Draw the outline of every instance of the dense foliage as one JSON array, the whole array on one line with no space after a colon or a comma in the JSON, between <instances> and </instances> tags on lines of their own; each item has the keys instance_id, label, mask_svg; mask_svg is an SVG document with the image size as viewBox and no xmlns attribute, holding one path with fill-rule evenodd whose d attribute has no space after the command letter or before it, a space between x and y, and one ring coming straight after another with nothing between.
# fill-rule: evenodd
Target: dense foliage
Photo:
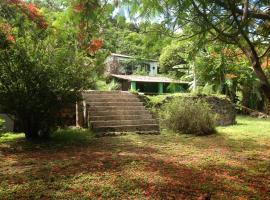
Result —
<instances>
[{"instance_id":1,"label":"dense foliage","mask_svg":"<svg viewBox=\"0 0 270 200\"><path fill-rule=\"evenodd\" d=\"M176 132L181 132L187 134L205 135L210 134L215 132L215 116L211 110L210 106L205 102L201 100L196 100L184 98L177 98L169 102L164 105L160 114L160 118L162 126L168 129L172 130Z\"/></svg>"},{"instance_id":2,"label":"dense foliage","mask_svg":"<svg viewBox=\"0 0 270 200\"><path fill-rule=\"evenodd\" d=\"M209 94L217 93L218 94L225 94L230 98L232 102L237 103L238 105L254 109L268 112L268 103L267 99L263 93L260 82L242 51L231 44L224 44L218 41L207 43L203 42L200 37L196 36L182 41L177 38L173 39L172 43L165 48L163 50L159 60L160 67L168 71L165 73L176 74L183 80L192 82L191 88L200 93ZM269 77L269 63L268 59L262 59L262 66L267 77ZM194 34L188 29L184 29L185 34ZM185 64L176 65L184 59Z\"/></svg>"},{"instance_id":3,"label":"dense foliage","mask_svg":"<svg viewBox=\"0 0 270 200\"><path fill-rule=\"evenodd\" d=\"M217 41L224 45L231 45L234 52L241 53L248 62L248 65L251 66L260 84L260 90L263 92L267 99L270 99L270 88L269 79L263 63L268 60L270 47L269 38L269 22L270 16L267 8L270 2L266 1L231 1L191 0L169 1L162 1L154 0L152 1L128 1L128 6L129 4L134 13L138 12L147 18L151 17L155 19L156 17L161 16L162 21L174 30L177 30L181 33L176 37L180 40L190 39L192 40L198 38L200 43L211 44L216 41Z\"/></svg>"},{"instance_id":4,"label":"dense foliage","mask_svg":"<svg viewBox=\"0 0 270 200\"><path fill-rule=\"evenodd\" d=\"M94 87L96 77L101 72L98 68L102 60L102 55L98 52L103 43L101 39L95 38L95 26L92 30L92 35L87 34L90 29L78 29L76 25L84 19L83 10L81 15L77 13L76 5L81 5L80 2L73 2L66 9L66 13L62 11L62 16L54 20L44 16L42 10L32 4L22 0L8 0L1 3L0 16L1 33L0 44L0 102L4 111L15 116L18 130L24 132L28 138L37 138L42 136L47 137L51 131L56 125L56 117L59 112L68 105L73 104L80 98L80 90ZM67 19L62 19L65 13ZM82 36L81 40L78 39L78 35ZM57 15L54 11L52 14ZM71 21L69 19L74 16ZM57 24L61 21L61 25Z\"/></svg>"},{"instance_id":5,"label":"dense foliage","mask_svg":"<svg viewBox=\"0 0 270 200\"><path fill-rule=\"evenodd\" d=\"M187 48L186 48L182 45L174 41L173 40L172 44L167 46L163 48L161 55L159 59L159 65L162 72L166 72L167 73L171 71L174 71L174 67L178 67L177 66L186 64L185 58L186 56L182 54L184 54L188 52Z\"/></svg>"},{"instance_id":6,"label":"dense foliage","mask_svg":"<svg viewBox=\"0 0 270 200\"><path fill-rule=\"evenodd\" d=\"M118 53L133 56L140 58L147 58L158 59L159 55L161 54L162 48L166 46L167 44L171 42L172 38L171 38L165 34L170 31L162 25L157 23L152 22L145 22L138 24L133 23L128 21L122 16L117 16L116 18L110 19L104 30L105 46L108 50L114 53Z\"/></svg>"},{"instance_id":7,"label":"dense foliage","mask_svg":"<svg viewBox=\"0 0 270 200\"><path fill-rule=\"evenodd\" d=\"M0 119L0 132L2 129L5 121L1 118Z\"/></svg>"},{"instance_id":8,"label":"dense foliage","mask_svg":"<svg viewBox=\"0 0 270 200\"><path fill-rule=\"evenodd\" d=\"M47 135L55 125L55 115L65 106L76 101L79 97L79 91L83 89L110 88L117 88L113 85L105 86L101 80L103 75L103 63L110 52L130 55L136 58L148 58L159 59L161 70L164 75L176 75L175 78L192 82L191 87L203 92L227 94L233 102L252 108L263 110L266 106L266 99L270 96L269 75L269 14L263 8L268 5L266 1L239 2L235 1L191 1L187 0L173 1L143 1L61 0L51 1L35 0L31 1L23 0L2 0L0 4L0 101L5 111L15 116L19 128L30 136ZM136 74L144 75L146 73L142 70Z\"/></svg>"}]
</instances>

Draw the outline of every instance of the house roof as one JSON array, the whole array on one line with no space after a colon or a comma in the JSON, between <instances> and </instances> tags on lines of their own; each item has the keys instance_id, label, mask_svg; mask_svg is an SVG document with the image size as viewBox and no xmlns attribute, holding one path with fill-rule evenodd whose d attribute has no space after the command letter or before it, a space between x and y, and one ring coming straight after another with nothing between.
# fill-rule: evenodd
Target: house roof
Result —
<instances>
[{"instance_id":1,"label":"house roof","mask_svg":"<svg viewBox=\"0 0 270 200\"><path fill-rule=\"evenodd\" d=\"M178 80L174 80L170 78L161 76L150 76L134 75L120 75L112 74L111 76L116 78L130 81L139 82L143 82L160 83L178 83L189 84L189 82L180 81Z\"/></svg>"},{"instance_id":2,"label":"house roof","mask_svg":"<svg viewBox=\"0 0 270 200\"><path fill-rule=\"evenodd\" d=\"M124 55L123 54L111 53L111 56L119 57L123 58L136 59L136 57L132 56ZM158 60L153 59L141 58L137 58L138 59L148 61L154 62L158 62Z\"/></svg>"}]
</instances>

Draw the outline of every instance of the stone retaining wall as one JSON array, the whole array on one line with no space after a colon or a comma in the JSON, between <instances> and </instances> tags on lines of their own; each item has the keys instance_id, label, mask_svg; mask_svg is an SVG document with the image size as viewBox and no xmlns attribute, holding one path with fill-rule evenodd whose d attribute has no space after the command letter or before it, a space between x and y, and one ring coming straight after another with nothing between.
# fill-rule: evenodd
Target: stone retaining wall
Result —
<instances>
[{"instance_id":1,"label":"stone retaining wall","mask_svg":"<svg viewBox=\"0 0 270 200\"><path fill-rule=\"evenodd\" d=\"M236 123L236 110L234 105L227 99L220 98L213 96L206 96L201 98L205 99L207 103L208 102L214 112L218 114L217 124L221 126L232 125Z\"/></svg>"},{"instance_id":2,"label":"stone retaining wall","mask_svg":"<svg viewBox=\"0 0 270 200\"><path fill-rule=\"evenodd\" d=\"M7 114L2 114L4 113L0 114L0 118L4 119L5 121L3 129L1 130L0 131L5 132L10 132L14 131L14 120L10 118Z\"/></svg>"},{"instance_id":3,"label":"stone retaining wall","mask_svg":"<svg viewBox=\"0 0 270 200\"><path fill-rule=\"evenodd\" d=\"M214 96L207 96L203 95L199 96L186 95L180 96L168 96L161 102L155 105L151 105L150 101L148 97L143 95L141 96L140 94L140 98L149 106L150 110L153 109L158 111L164 103L168 102L173 99L178 98L190 98L196 100L196 99L200 99L204 100L209 103L214 113L216 113L218 117L217 118L217 125L223 126L232 125L236 123L236 110L234 105L227 99ZM157 115L156 113L153 114Z\"/></svg>"}]
</instances>

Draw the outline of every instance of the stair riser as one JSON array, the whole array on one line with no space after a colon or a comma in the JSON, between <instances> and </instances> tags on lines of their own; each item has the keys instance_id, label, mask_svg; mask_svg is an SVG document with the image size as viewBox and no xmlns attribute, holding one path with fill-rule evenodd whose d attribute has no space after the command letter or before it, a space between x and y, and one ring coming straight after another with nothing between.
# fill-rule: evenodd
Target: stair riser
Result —
<instances>
[{"instance_id":1,"label":"stair riser","mask_svg":"<svg viewBox=\"0 0 270 200\"><path fill-rule=\"evenodd\" d=\"M123 115L107 116L89 116L91 122L92 121L101 121L118 120L130 120L147 119L152 119L152 117L149 113L148 115Z\"/></svg>"},{"instance_id":2,"label":"stair riser","mask_svg":"<svg viewBox=\"0 0 270 200\"><path fill-rule=\"evenodd\" d=\"M152 117L149 111L145 109L143 102L141 102L137 95L128 92L116 91L109 92L93 91L83 92L83 98L88 106L88 113L90 125L93 130L98 133L102 135L102 134L121 133L131 132L144 133L155 133L155 134L159 133L159 127L156 121Z\"/></svg>"},{"instance_id":3,"label":"stair riser","mask_svg":"<svg viewBox=\"0 0 270 200\"><path fill-rule=\"evenodd\" d=\"M121 98L118 97L114 98L86 98L85 100L89 103L102 102L106 103L107 102L124 102L122 103L127 102L139 102L141 101L137 98Z\"/></svg>"},{"instance_id":4,"label":"stair riser","mask_svg":"<svg viewBox=\"0 0 270 200\"><path fill-rule=\"evenodd\" d=\"M156 124L156 121L152 119L147 119L149 120L124 120L120 121L122 120L116 121L92 121L91 124L94 129L97 128L105 126L114 126L131 125L139 125L137 126L141 125L143 126L145 124Z\"/></svg>"},{"instance_id":5,"label":"stair riser","mask_svg":"<svg viewBox=\"0 0 270 200\"><path fill-rule=\"evenodd\" d=\"M133 95L132 93L125 91L118 90L112 91L101 91L93 90L91 91L84 91L83 94L91 94L89 95L94 94L122 94Z\"/></svg>"},{"instance_id":6,"label":"stair riser","mask_svg":"<svg viewBox=\"0 0 270 200\"><path fill-rule=\"evenodd\" d=\"M94 103L89 103L87 104L91 107L102 106L116 106L120 107L125 106L123 107L130 106L143 106L143 103L141 102L92 102Z\"/></svg>"},{"instance_id":7,"label":"stair riser","mask_svg":"<svg viewBox=\"0 0 270 200\"><path fill-rule=\"evenodd\" d=\"M92 95L88 94L90 95L83 95L83 98L86 99L93 99L97 98L95 99L102 98L108 99L115 98L124 98L129 99L129 98L131 99L136 98L138 97L134 95L122 94L90 94Z\"/></svg>"},{"instance_id":8,"label":"stair riser","mask_svg":"<svg viewBox=\"0 0 270 200\"><path fill-rule=\"evenodd\" d=\"M125 132L142 131L159 131L159 127L156 125L144 125L140 126L136 126L128 127L123 126L115 127L103 127L95 128L94 131L99 132Z\"/></svg>"},{"instance_id":9,"label":"stair riser","mask_svg":"<svg viewBox=\"0 0 270 200\"><path fill-rule=\"evenodd\" d=\"M119 111L115 110L108 110L106 111L89 111L89 116L100 116L117 115L149 115L149 111L145 110L123 110Z\"/></svg>"},{"instance_id":10,"label":"stair riser","mask_svg":"<svg viewBox=\"0 0 270 200\"><path fill-rule=\"evenodd\" d=\"M100 132L96 134L98 135L96 136L100 137L109 136L114 136L125 135L131 132ZM131 133L135 133L143 135L147 134L148 135L158 135L161 133L158 131L134 131Z\"/></svg>"},{"instance_id":11,"label":"stair riser","mask_svg":"<svg viewBox=\"0 0 270 200\"><path fill-rule=\"evenodd\" d=\"M146 109L142 106L109 106L111 107L107 106L96 106L94 107L89 107L89 112L102 111L117 111L121 112L121 110L130 111L135 111L133 110L139 111L143 111Z\"/></svg>"}]
</instances>

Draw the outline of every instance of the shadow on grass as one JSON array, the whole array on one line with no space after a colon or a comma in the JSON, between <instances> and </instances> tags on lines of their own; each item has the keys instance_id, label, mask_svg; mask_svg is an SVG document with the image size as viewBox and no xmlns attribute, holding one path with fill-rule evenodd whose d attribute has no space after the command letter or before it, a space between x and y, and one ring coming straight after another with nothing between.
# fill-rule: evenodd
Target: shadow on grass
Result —
<instances>
[{"instance_id":1,"label":"shadow on grass","mask_svg":"<svg viewBox=\"0 0 270 200\"><path fill-rule=\"evenodd\" d=\"M267 150L270 148L270 144L264 144L255 139L261 139L249 133L250 134L245 137L240 137L242 138L235 137L235 135L229 135L227 134L223 131L216 132L218 133L203 136L199 136L188 134L180 134L168 132L166 132L162 134L163 136L161 140L146 137L144 138L146 141L149 140L149 142L153 142L159 145L168 145L172 144L179 145L191 145L198 149L215 148L229 148L233 151L239 151L250 150L250 151L258 149L263 150ZM270 140L270 136L269 134L269 138Z\"/></svg>"},{"instance_id":2,"label":"shadow on grass","mask_svg":"<svg viewBox=\"0 0 270 200\"><path fill-rule=\"evenodd\" d=\"M39 150L60 150L69 146L81 146L89 144L91 141L95 139L95 134L88 130L80 129L72 129L68 128L70 129L62 129L55 132L51 134L49 138L44 140L38 140L32 141L26 140L25 135L22 133L3 133L0 137L0 145L3 144L8 144L5 149L3 146L1 149L3 151L8 151L10 150L14 152L19 151L25 151L30 150L28 151Z\"/></svg>"},{"instance_id":3,"label":"shadow on grass","mask_svg":"<svg viewBox=\"0 0 270 200\"><path fill-rule=\"evenodd\" d=\"M269 188L264 184L248 185L253 181L258 180L260 182L266 181L268 177L260 177L251 174L243 168L239 168L226 165L217 165L213 164L208 166L204 169L199 169L178 163L172 160L168 157L160 157L161 152L150 143L148 146L141 146L139 141L135 142L126 137L108 137L88 140L88 146L72 145L67 148L51 152L43 151L23 152L15 156L8 167L1 166L0 177L0 200L2 195L7 199L31 199L35 198L52 199L96 199L100 198L107 199L150 199L194 199L204 194L211 194L214 199L229 199L232 197L242 197L262 199L267 199L266 195L270 193ZM76 132L72 132L70 136L65 136L67 141L74 140L73 137ZM153 139L161 136L141 136L142 139ZM89 138L84 136L77 141L82 141ZM165 145L167 141L161 137L160 139ZM11 154L4 155L8 158ZM253 189L249 189L252 185Z\"/></svg>"},{"instance_id":4,"label":"shadow on grass","mask_svg":"<svg viewBox=\"0 0 270 200\"><path fill-rule=\"evenodd\" d=\"M249 124L247 123L241 122L237 122L234 124L230 126L241 126Z\"/></svg>"},{"instance_id":5,"label":"shadow on grass","mask_svg":"<svg viewBox=\"0 0 270 200\"><path fill-rule=\"evenodd\" d=\"M66 145L83 144L89 143L92 140L96 137L94 133L89 130L79 129L62 129L58 131L57 131L51 135L50 141L47 141L53 143Z\"/></svg>"}]
</instances>

